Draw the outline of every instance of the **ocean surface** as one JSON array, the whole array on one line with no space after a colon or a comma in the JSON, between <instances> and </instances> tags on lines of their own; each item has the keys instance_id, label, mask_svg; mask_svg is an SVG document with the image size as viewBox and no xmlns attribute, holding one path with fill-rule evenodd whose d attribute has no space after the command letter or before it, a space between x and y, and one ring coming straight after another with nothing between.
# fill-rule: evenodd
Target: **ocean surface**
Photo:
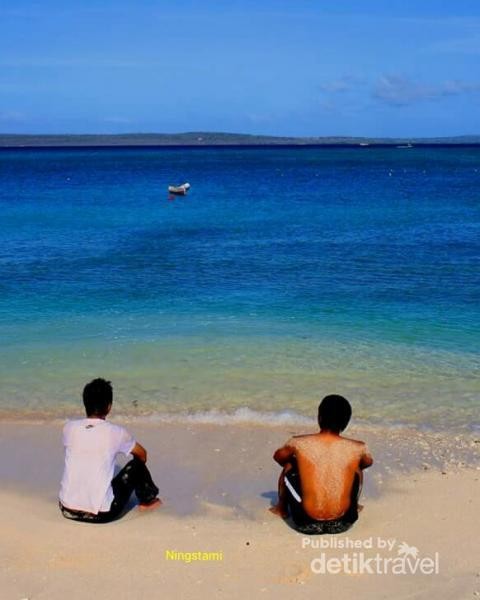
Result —
<instances>
[{"instance_id":1,"label":"ocean surface","mask_svg":"<svg viewBox=\"0 0 480 600\"><path fill-rule=\"evenodd\" d=\"M313 417L319 400L328 393L344 394L352 403L355 418L365 422L468 429L477 428L480 403L479 365L480 291L480 148L189 148L0 150L0 415L68 416L81 411L81 389L93 377L102 376L114 381L117 414L156 418L187 414L191 418L275 420ZM190 181L189 196L169 200L167 185Z\"/></svg>"}]
</instances>

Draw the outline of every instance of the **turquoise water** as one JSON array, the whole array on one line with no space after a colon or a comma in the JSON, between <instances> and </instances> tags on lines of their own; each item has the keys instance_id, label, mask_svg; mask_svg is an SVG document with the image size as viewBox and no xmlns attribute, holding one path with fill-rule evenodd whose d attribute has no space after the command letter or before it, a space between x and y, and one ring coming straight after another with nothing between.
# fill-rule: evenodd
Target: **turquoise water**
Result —
<instances>
[{"instance_id":1,"label":"turquoise water","mask_svg":"<svg viewBox=\"0 0 480 600\"><path fill-rule=\"evenodd\" d=\"M1 150L0 154L0 408L4 413L65 414L78 405L83 384L96 375L113 379L120 413L142 415L187 414L241 414L243 409L259 412L313 414L317 400L327 393L343 393L352 401L357 417L370 422L403 422L435 426L474 427L480 400L478 337L480 314L480 148L350 149L224 149L175 149ZM185 198L168 200L166 186L190 180L192 192Z\"/></svg>"}]
</instances>

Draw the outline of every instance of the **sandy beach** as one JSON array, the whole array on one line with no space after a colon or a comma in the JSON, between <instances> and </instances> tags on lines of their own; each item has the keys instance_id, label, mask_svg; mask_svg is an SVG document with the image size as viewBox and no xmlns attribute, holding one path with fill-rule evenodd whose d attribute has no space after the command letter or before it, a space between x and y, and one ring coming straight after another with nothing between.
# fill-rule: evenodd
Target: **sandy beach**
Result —
<instances>
[{"instance_id":1,"label":"sandy beach","mask_svg":"<svg viewBox=\"0 0 480 600\"><path fill-rule=\"evenodd\" d=\"M61 423L3 421L0 425L0 447L4 457L0 471L2 510L1 520L0 585L3 599L82 599L86 598L147 599L175 595L182 598L217 597L244 598L247 594L268 598L329 596L367 598L472 598L480 594L480 571L478 567L478 494L479 484L478 441L475 437L374 427L349 428L348 435L366 440L377 461L367 474L360 518L351 530L338 536L304 537L266 510L274 499L278 470L270 456L299 426L222 425L183 423L125 423L149 451L149 467L161 490L164 507L152 513L141 514L134 504L122 520L102 526L70 522L62 518L55 503L62 468ZM393 574L384 559L405 557L405 547L413 568L418 560L416 573ZM429 560L434 561L434 573L421 572ZM375 558L366 568L360 561Z\"/></svg>"},{"instance_id":2,"label":"sandy beach","mask_svg":"<svg viewBox=\"0 0 480 600\"><path fill-rule=\"evenodd\" d=\"M0 5L0 573L0 600L480 600L480 75L480 2L401 2L214 2L75 2L7 0Z\"/></svg>"}]
</instances>

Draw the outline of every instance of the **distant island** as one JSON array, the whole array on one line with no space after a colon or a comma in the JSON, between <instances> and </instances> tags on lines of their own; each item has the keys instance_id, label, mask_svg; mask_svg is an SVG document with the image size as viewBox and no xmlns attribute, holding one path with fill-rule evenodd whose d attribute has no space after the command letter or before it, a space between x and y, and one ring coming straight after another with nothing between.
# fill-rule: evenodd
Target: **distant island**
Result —
<instances>
[{"instance_id":1,"label":"distant island","mask_svg":"<svg viewBox=\"0 0 480 600\"><path fill-rule=\"evenodd\" d=\"M424 145L480 145L480 135L475 135L448 137L418 138L379 138L357 137L284 137L228 133L204 132L188 132L172 134L149 133L111 134L47 134L43 135L31 134L0 134L0 147L4 148L21 147L72 147L157 146L350 146L371 146Z\"/></svg>"}]
</instances>

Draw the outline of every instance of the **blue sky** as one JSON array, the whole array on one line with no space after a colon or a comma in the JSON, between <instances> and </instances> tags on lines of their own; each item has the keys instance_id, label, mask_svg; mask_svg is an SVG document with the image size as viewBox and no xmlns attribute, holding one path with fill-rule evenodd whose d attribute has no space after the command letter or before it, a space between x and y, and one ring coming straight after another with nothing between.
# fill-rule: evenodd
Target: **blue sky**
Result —
<instances>
[{"instance_id":1,"label":"blue sky","mask_svg":"<svg viewBox=\"0 0 480 600\"><path fill-rule=\"evenodd\" d=\"M422 136L480 134L480 1L404 0L341 0L333 1L311 0L236 0L103 1L5 0L0 6L0 133L63 133L219 131L290 135Z\"/></svg>"}]
</instances>

